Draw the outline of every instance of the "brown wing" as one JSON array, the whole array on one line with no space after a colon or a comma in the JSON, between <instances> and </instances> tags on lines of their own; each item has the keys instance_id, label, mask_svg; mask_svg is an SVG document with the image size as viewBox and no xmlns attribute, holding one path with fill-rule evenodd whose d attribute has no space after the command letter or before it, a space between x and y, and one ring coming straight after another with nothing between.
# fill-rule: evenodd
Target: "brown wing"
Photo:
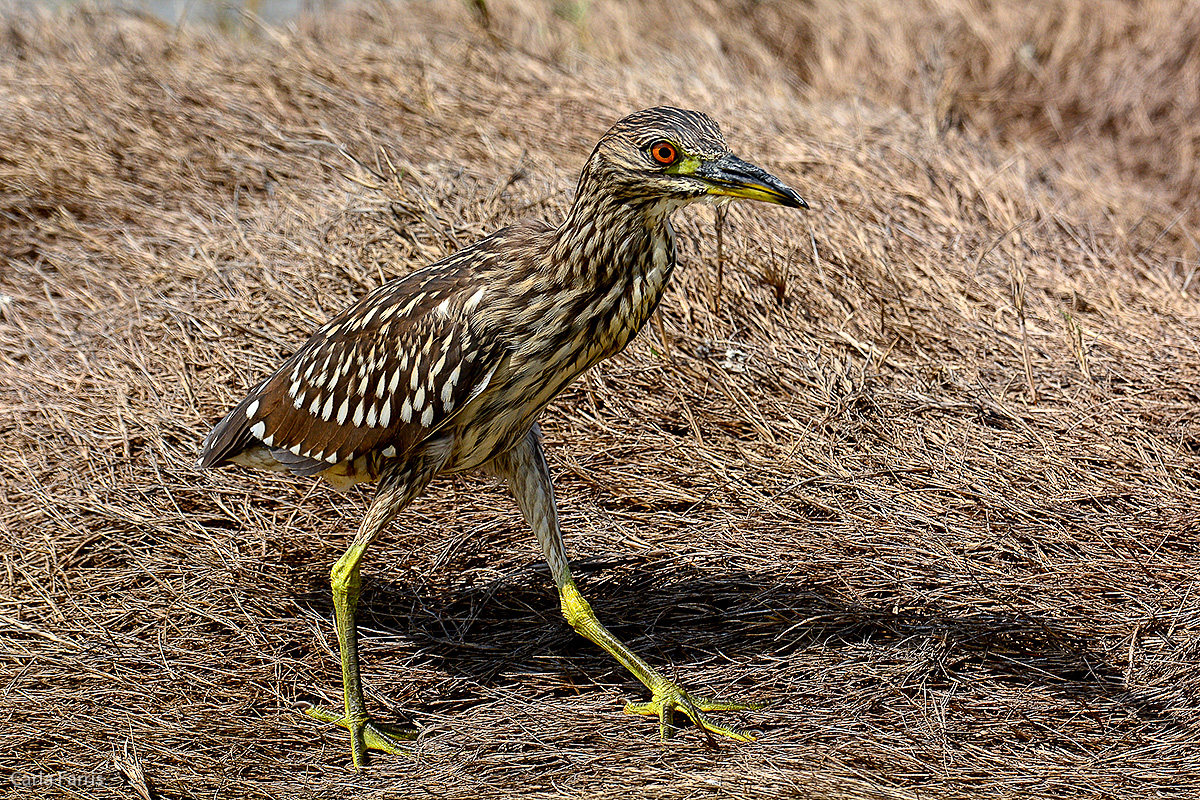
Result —
<instances>
[{"instance_id":1,"label":"brown wing","mask_svg":"<svg viewBox=\"0 0 1200 800\"><path fill-rule=\"evenodd\" d=\"M379 287L322 326L310 339L217 424L206 439L198 465L202 467L216 466L261 443L284 468L299 474L313 474L368 453L404 457L485 385L503 355L503 346L471 322L488 289L475 281L470 265L487 256L490 237L430 267Z\"/></svg>"}]
</instances>

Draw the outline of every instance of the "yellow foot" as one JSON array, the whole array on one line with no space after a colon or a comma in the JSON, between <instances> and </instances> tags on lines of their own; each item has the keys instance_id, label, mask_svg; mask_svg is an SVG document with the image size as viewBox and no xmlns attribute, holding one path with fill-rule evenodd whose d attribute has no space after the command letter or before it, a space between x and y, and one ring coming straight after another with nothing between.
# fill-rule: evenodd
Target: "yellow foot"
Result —
<instances>
[{"instance_id":1,"label":"yellow foot","mask_svg":"<svg viewBox=\"0 0 1200 800\"><path fill-rule=\"evenodd\" d=\"M718 724L704 715L711 712L753 710L761 708L765 704L722 701L693 697L676 684L665 682L653 689L652 700L645 702L627 703L624 710L628 714L658 716L660 720L660 738L667 739L675 732L674 715L679 712L685 716L706 735L711 743L713 734L745 742L753 741L757 738L747 731Z\"/></svg>"},{"instance_id":2,"label":"yellow foot","mask_svg":"<svg viewBox=\"0 0 1200 800\"><path fill-rule=\"evenodd\" d=\"M306 714L321 721L333 723L350 731L352 761L356 771L361 770L366 762L366 753L368 749L401 755L410 752L404 743L418 738L418 731L414 729L399 728L374 722L368 717L349 718L336 712L314 706L304 709Z\"/></svg>"}]
</instances>

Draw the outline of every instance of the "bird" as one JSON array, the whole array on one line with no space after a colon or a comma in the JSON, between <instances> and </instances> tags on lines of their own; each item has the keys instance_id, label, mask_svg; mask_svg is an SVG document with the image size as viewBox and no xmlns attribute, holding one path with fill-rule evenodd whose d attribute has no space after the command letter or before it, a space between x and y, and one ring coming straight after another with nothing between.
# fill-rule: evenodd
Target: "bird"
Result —
<instances>
[{"instance_id":1,"label":"bird","mask_svg":"<svg viewBox=\"0 0 1200 800\"><path fill-rule=\"evenodd\" d=\"M348 730L353 769L362 770L371 750L402 754L417 731L379 722L367 713L360 674L355 614L362 587L361 566L365 552L399 512L425 491L435 476L480 468L504 481L539 542L557 589L561 612L572 628L610 654L648 689L650 699L626 704L626 713L658 717L660 740L674 733L676 714L684 716L711 741L714 734L743 742L755 739L751 732L720 723L711 714L760 708L758 704L695 696L663 675L604 627L578 589L570 569L537 419L549 403L585 370L623 350L656 310L676 264L676 238L671 213L695 202L725 203L740 198L807 210L807 202L779 178L733 154L716 123L702 112L663 106L638 111L619 120L600 138L582 168L573 202L561 223L535 221L507 226L423 268L385 282L328 320L220 420L204 439L196 466L204 469L233 464L323 478L340 490L362 482L377 482L376 492L349 546L330 571L343 680L343 709L307 708L308 715Z\"/></svg>"}]
</instances>

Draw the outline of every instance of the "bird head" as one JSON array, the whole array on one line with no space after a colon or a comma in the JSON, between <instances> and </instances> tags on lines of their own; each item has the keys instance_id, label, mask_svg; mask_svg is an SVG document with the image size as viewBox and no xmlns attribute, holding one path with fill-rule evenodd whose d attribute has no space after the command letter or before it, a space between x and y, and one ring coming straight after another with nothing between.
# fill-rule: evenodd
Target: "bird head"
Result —
<instances>
[{"instance_id":1,"label":"bird head","mask_svg":"<svg viewBox=\"0 0 1200 800\"><path fill-rule=\"evenodd\" d=\"M657 107L636 112L617 122L598 143L584 170L583 182L590 177L622 201L661 200L675 206L703 200L750 199L796 208L809 208L797 192L763 169L738 157L731 152L715 122L703 113L668 107Z\"/></svg>"}]
</instances>

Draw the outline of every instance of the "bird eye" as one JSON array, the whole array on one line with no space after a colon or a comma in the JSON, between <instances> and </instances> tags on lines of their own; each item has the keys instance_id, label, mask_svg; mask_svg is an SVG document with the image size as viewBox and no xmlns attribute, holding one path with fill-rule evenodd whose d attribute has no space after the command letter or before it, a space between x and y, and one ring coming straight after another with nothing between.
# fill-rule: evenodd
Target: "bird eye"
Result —
<instances>
[{"instance_id":1,"label":"bird eye","mask_svg":"<svg viewBox=\"0 0 1200 800\"><path fill-rule=\"evenodd\" d=\"M664 140L660 140L651 145L649 152L652 158L657 162L663 165L671 165L678 159L678 153L676 149L671 143Z\"/></svg>"}]
</instances>

